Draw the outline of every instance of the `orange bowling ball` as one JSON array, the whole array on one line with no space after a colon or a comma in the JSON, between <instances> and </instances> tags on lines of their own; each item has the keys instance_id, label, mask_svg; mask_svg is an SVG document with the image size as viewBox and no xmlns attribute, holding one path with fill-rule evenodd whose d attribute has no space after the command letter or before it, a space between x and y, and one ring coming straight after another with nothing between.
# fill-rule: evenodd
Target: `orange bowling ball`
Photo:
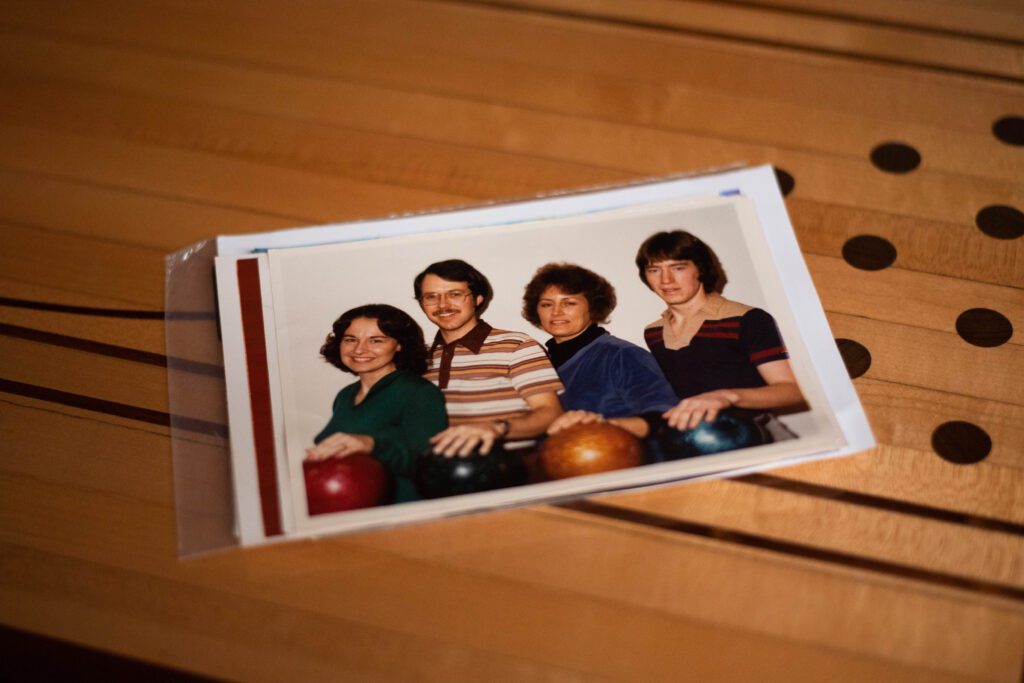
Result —
<instances>
[{"instance_id":1,"label":"orange bowling ball","mask_svg":"<svg viewBox=\"0 0 1024 683\"><path fill-rule=\"evenodd\" d=\"M623 469L640 465L643 460L643 451L640 441L630 433L611 424L601 422L574 425L556 433L546 439L540 449L541 467L550 479L559 479Z\"/></svg>"}]
</instances>

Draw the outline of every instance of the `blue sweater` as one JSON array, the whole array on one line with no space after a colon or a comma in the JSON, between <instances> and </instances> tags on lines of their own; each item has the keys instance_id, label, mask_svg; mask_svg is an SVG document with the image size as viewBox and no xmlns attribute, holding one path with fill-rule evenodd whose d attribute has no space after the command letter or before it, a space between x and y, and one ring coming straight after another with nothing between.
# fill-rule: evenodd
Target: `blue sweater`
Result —
<instances>
[{"instance_id":1,"label":"blue sweater","mask_svg":"<svg viewBox=\"0 0 1024 683\"><path fill-rule=\"evenodd\" d=\"M602 334L577 352L556 369L566 388L560 399L565 410L585 410L599 413L608 418L637 416L646 412L662 412L676 405L678 400L652 355L640 347L608 334Z\"/></svg>"}]
</instances>

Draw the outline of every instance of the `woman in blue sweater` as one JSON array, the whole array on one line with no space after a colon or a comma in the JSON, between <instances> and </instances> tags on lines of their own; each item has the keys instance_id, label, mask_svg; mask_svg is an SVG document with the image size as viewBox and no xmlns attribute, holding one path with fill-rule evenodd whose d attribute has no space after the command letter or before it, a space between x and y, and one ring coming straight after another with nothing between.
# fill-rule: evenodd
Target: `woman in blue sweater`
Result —
<instances>
[{"instance_id":1,"label":"woman in blue sweater","mask_svg":"<svg viewBox=\"0 0 1024 683\"><path fill-rule=\"evenodd\" d=\"M565 387L561 401L566 412L549 426L548 433L552 434L578 423L606 421L627 430L642 439L653 434L662 422L661 414L675 405L678 400L652 355L641 347L613 336L598 324L606 322L616 304L615 289L605 278L583 267L564 263L550 263L540 268L525 288L522 312L523 317L552 336L546 343L551 360Z\"/></svg>"}]
</instances>

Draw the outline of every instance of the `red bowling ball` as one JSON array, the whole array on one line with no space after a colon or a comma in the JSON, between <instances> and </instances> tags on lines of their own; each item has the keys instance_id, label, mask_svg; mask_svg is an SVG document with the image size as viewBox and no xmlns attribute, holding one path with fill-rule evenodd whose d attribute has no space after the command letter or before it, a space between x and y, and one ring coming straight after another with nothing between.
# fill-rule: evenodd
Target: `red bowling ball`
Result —
<instances>
[{"instance_id":1,"label":"red bowling ball","mask_svg":"<svg viewBox=\"0 0 1024 683\"><path fill-rule=\"evenodd\" d=\"M561 479L628 468L640 465L643 460L643 449L639 440L627 431L604 422L574 425L547 438L541 447L540 454L541 465L546 475L552 479Z\"/></svg>"},{"instance_id":2,"label":"red bowling ball","mask_svg":"<svg viewBox=\"0 0 1024 683\"><path fill-rule=\"evenodd\" d=\"M388 479L386 470L375 458L365 453L358 453L343 457L332 457L322 460L303 462L309 516L370 507L380 504L386 492Z\"/></svg>"}]
</instances>

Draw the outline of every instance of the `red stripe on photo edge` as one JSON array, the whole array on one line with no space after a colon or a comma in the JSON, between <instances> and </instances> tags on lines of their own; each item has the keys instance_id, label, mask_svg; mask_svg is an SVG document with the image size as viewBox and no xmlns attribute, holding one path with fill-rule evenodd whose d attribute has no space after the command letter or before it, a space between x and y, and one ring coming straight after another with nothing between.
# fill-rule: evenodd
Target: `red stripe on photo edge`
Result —
<instances>
[{"instance_id":1,"label":"red stripe on photo edge","mask_svg":"<svg viewBox=\"0 0 1024 683\"><path fill-rule=\"evenodd\" d=\"M274 430L270 398L266 345L258 262L255 258L237 261L237 272L241 313L252 416L256 464L264 530L265 536L277 536L283 533L280 515L275 458Z\"/></svg>"},{"instance_id":2,"label":"red stripe on photo edge","mask_svg":"<svg viewBox=\"0 0 1024 683\"><path fill-rule=\"evenodd\" d=\"M756 361L763 358L775 355L786 356L786 350L784 346L778 346L751 354L750 355L750 361Z\"/></svg>"}]
</instances>

